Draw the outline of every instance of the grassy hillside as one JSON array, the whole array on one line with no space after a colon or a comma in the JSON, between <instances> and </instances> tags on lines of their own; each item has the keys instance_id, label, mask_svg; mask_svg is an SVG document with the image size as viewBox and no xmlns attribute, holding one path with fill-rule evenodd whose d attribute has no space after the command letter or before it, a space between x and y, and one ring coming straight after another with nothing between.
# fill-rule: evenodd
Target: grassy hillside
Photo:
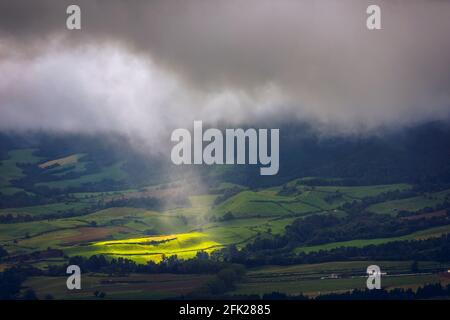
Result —
<instances>
[{"instance_id":1,"label":"grassy hillside","mask_svg":"<svg viewBox=\"0 0 450 320\"><path fill-rule=\"evenodd\" d=\"M450 190L445 190L445 191L430 193L415 197L397 200L387 201L382 203L374 204L367 209L372 212L378 213L391 214L395 214L402 210L415 212L423 209L429 207L433 207L437 205L441 204L445 201L450 201Z\"/></svg>"},{"instance_id":2,"label":"grassy hillside","mask_svg":"<svg viewBox=\"0 0 450 320\"><path fill-rule=\"evenodd\" d=\"M178 180L162 184L128 185L120 190L98 188L105 180L124 181L128 179L126 163L121 161L105 161L100 165L86 152L68 152L67 156L37 157L36 149L18 149L8 152L8 158L0 162L0 192L11 197L17 191L25 191L29 194L44 195L46 202L31 202L35 205L16 205L0 209L0 218L12 215L15 219L0 224L0 245L8 251L9 259L0 263L0 271L14 264L28 264L46 271L50 266L66 264L68 257L102 255L109 259L122 257L143 264L149 261L159 262L164 257L176 256L182 259L193 258L199 251L212 252L234 244L239 250L258 238L269 239L284 234L287 226L297 219L301 223L310 217L327 214L333 217L345 218L359 212L352 212L345 206L353 203L362 204L378 196L376 202L357 210L392 215L392 219L404 219L396 216L400 210L417 211L442 204L450 198L450 190L436 192L416 193L414 197L384 200L386 192L413 190L413 186L405 183L357 186L340 186L341 179L321 179L331 185L308 185L317 178L296 179L266 188L245 186L222 181L202 189L203 180L183 177ZM369 262L349 261L315 265L269 266L249 270L246 281L240 282L232 293L241 294L260 294L279 291L291 294L305 293L313 295L330 291L344 291L364 286L364 268ZM50 293L58 298L96 298L91 294L96 290L104 291L110 298L150 298L173 297L195 291L211 279L211 275L136 275L107 277L101 274L88 274L84 284L92 292L72 295L61 288L59 277L32 277L25 283L25 288L33 288L40 297ZM402 240L424 239L450 233L450 225L441 225L401 236L325 243L317 246L282 248L286 254L324 250L345 246L361 247ZM435 271L443 266L431 261L419 263L421 270L433 274L406 275L412 262L378 261L382 268L398 276L385 278L384 285L412 287L429 282L434 283L442 280ZM111 207L105 204L134 199L158 199L160 206L135 205L132 201ZM61 250L63 254L53 257L39 256L49 248ZM33 184L18 189L13 180L22 179ZM24 170L20 167L22 163L31 164ZM441 218L446 215L446 210L441 208ZM16 201L31 201L19 197ZM60 190L49 190L44 187L56 188ZM70 186L78 189L67 190Z\"/></svg>"},{"instance_id":3,"label":"grassy hillside","mask_svg":"<svg viewBox=\"0 0 450 320\"><path fill-rule=\"evenodd\" d=\"M8 152L8 159L0 161L0 193L7 195L13 194L25 190L11 186L11 181L17 179L24 177L23 170L17 165L21 163L25 164L29 164L38 163L42 158L35 156L34 153L36 149L29 148L27 149L19 149L13 150Z\"/></svg>"},{"instance_id":4,"label":"grassy hillside","mask_svg":"<svg viewBox=\"0 0 450 320\"><path fill-rule=\"evenodd\" d=\"M103 168L99 171L101 172L84 175L78 178L72 179L62 180L56 181L44 182L36 184L36 186L46 186L50 188L60 188L79 187L86 183L91 183L100 182L103 180L110 180L119 181L125 178L125 174L121 169L122 163L116 163L116 164Z\"/></svg>"},{"instance_id":5,"label":"grassy hillside","mask_svg":"<svg viewBox=\"0 0 450 320\"><path fill-rule=\"evenodd\" d=\"M184 258L195 256L196 252L201 250L210 252L231 244L241 247L259 235L266 234L283 234L286 226L295 219L306 215L330 213L339 216L346 213L337 209L345 203L395 190L407 190L412 186L405 184L344 187L340 186L318 186L314 187L303 185L301 180L294 180L281 186L258 190L242 190L233 196L220 203L216 203L217 195L189 195L187 204L159 211L127 207L106 209L68 218L62 218L46 221L33 221L0 225L1 234L0 241L10 251L17 254L46 249L47 247L60 248L67 254L89 256L95 254L103 254L109 256L121 256L141 262L149 260L159 261L163 255L167 256L174 255ZM37 216L44 214L82 210L98 202L144 196L160 197L165 201L170 201L168 197L181 190L172 188L154 186L138 189L131 189L109 192L88 192L71 194L70 201L51 204L0 210L0 215L8 214ZM432 234L439 234L450 231L444 227L395 238L359 240L325 244L320 246L297 248L296 252L306 252L343 246L355 245L360 246L404 239L414 239L420 236L425 237ZM94 181L92 174L78 179L49 182L46 185L79 185L84 181ZM161 236L175 238L169 241L160 243L154 239ZM229 188L236 188L234 184L222 184L220 189L223 193ZM110 177L107 166L97 177ZM445 192L432 197L446 197ZM115 168L120 170L116 163Z\"/></svg>"},{"instance_id":6,"label":"grassy hillside","mask_svg":"<svg viewBox=\"0 0 450 320\"><path fill-rule=\"evenodd\" d=\"M412 186L405 184L384 185L349 187L323 186L311 187L299 184L298 180L286 184L289 191L283 194L283 188L279 187L271 188L260 191L243 191L225 201L214 208L214 213L221 216L227 213L232 213L235 217L252 216L272 216L291 215L300 216L306 214L332 210L337 208L346 202L360 199L364 197L369 197L378 195L385 192L397 190L408 190ZM338 195L334 197L330 197L330 195Z\"/></svg>"},{"instance_id":7,"label":"grassy hillside","mask_svg":"<svg viewBox=\"0 0 450 320\"><path fill-rule=\"evenodd\" d=\"M266 281L258 279L253 279L247 282L240 284L237 289L232 293L237 294L257 294L261 295L265 293L282 292L291 295L295 295L304 294L310 296L315 296L331 292L343 292L350 291L357 288L362 290L366 288L366 277L360 276L361 277L342 278L310 279L294 280L290 278L279 278L273 281ZM433 283L440 283L442 280L446 285L447 281L434 274L427 275L402 275L390 277L390 276L383 277L383 287L387 289L395 287L412 288L416 288L421 285Z\"/></svg>"},{"instance_id":8,"label":"grassy hillside","mask_svg":"<svg viewBox=\"0 0 450 320\"><path fill-rule=\"evenodd\" d=\"M299 247L294 250L295 253L299 253L301 252L305 253L316 252L322 250L328 250L340 247L362 247L370 245L376 245L395 241L410 240L417 240L426 239L432 237L438 237L444 234L450 233L450 225L445 225L447 226L442 226L419 231L403 236L389 238L369 239L354 240L348 241L327 243L327 244L313 246Z\"/></svg>"},{"instance_id":9,"label":"grassy hillside","mask_svg":"<svg viewBox=\"0 0 450 320\"><path fill-rule=\"evenodd\" d=\"M202 287L207 281L211 279L212 275L198 275L188 274L184 275L168 274L155 274L147 275L135 274L127 276L113 276L97 274L87 274L83 276L83 290L77 290L69 291L65 285L66 277L33 277L27 280L24 285L27 288L34 289L39 299L44 299L47 295L51 295L56 299L99 299L93 294L97 291L102 292L106 294L105 299L159 299L176 297L188 294Z\"/></svg>"}]
</instances>

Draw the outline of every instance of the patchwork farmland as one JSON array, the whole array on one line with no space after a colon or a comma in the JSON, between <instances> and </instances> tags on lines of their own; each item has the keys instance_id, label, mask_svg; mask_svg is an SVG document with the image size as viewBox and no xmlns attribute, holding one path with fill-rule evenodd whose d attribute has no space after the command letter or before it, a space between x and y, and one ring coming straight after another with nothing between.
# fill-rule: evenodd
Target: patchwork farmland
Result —
<instances>
[{"instance_id":1,"label":"patchwork farmland","mask_svg":"<svg viewBox=\"0 0 450 320\"><path fill-rule=\"evenodd\" d=\"M27 175L23 165L38 167L47 178L45 182L35 181L35 188L58 188L66 191L56 201L35 205L0 208L0 217L5 223L0 224L0 245L8 251L8 258L0 264L3 269L20 262L43 270L66 264L71 257L83 257L102 256L109 260L126 259L144 265L150 262L158 263L175 256L179 259L193 259L200 251L210 254L233 245L239 250L251 244L254 240L282 236L294 221L322 215L332 216L341 219L351 215L351 207L367 202L366 211L380 216L389 215L401 221L423 221L423 217L444 219L448 214L442 208L439 214L427 213L427 209L442 205L449 200L450 190L408 195L414 187L409 184L397 184L354 186L338 186L330 179L330 185L308 185L309 179L296 179L277 186L255 189L231 183L222 183L210 194L180 186L189 185L189 180L176 181L171 184L159 184L105 191L79 191L86 185L99 183L106 178L121 182L125 175L122 161L93 170L89 168L90 158L85 154L75 154L55 159L36 156L34 148L9 151L7 159L1 161L0 169L2 173L1 192L6 195L19 191L33 194L32 188L28 191L20 188L16 182ZM230 294L261 294L278 291L290 294L302 293L314 296L322 292L340 292L362 286L365 262L356 261L286 267L272 266L249 270L246 280L237 286ZM125 277L106 278L102 275L90 274L85 282L91 291L107 291L110 298L161 298L177 296L200 290L211 277L207 275L160 275L132 275ZM330 241L316 245L300 245L284 251L292 255L319 252L345 247L360 248L392 242L436 238L450 233L450 224L425 228L399 236L391 237ZM386 285L390 287L416 287L421 284L442 282L436 271L449 267L435 262L420 261L423 273L409 276L405 271L412 262L394 262L384 261L383 266L399 276L387 278ZM49 293L58 298L92 298L92 294L68 295L60 286L59 277L37 278L27 280L26 285L42 297ZM62 252L62 256L51 256L52 249ZM337 279L329 277L334 274L346 275ZM140 199L152 199L141 206Z\"/></svg>"}]
</instances>

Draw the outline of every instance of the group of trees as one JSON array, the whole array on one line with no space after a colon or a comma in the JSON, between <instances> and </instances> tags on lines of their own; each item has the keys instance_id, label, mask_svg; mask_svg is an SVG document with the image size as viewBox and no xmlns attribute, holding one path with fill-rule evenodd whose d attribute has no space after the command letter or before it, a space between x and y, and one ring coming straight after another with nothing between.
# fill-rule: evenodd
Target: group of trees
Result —
<instances>
[{"instance_id":1,"label":"group of trees","mask_svg":"<svg viewBox=\"0 0 450 320\"><path fill-rule=\"evenodd\" d=\"M144 208L154 210L162 210L164 203L161 199L153 197L131 197L129 198L120 198L109 200L111 201L104 202L103 207L127 207ZM178 200L180 201L184 200L184 198Z\"/></svg>"},{"instance_id":2,"label":"group of trees","mask_svg":"<svg viewBox=\"0 0 450 320\"><path fill-rule=\"evenodd\" d=\"M247 299L256 300L260 299L265 300L408 300L435 299L443 298L450 296L450 285L444 286L439 283L435 284L428 284L418 288L415 291L410 288L398 288L387 290L388 289L370 290L367 289L363 290L358 289L342 293L334 293L322 294L315 297L309 297L302 294L296 295L288 295L284 293L278 292L267 293L262 296L256 295L240 295L224 296L224 298L238 299L243 300Z\"/></svg>"},{"instance_id":3,"label":"group of trees","mask_svg":"<svg viewBox=\"0 0 450 320\"><path fill-rule=\"evenodd\" d=\"M88 258L76 256L69 258L67 265L74 264L80 266L82 272L91 272L122 276L133 273L147 273L152 274L163 273L186 274L210 274L211 278L202 288L192 295L199 297L205 297L209 295L220 295L233 289L238 281L242 280L245 275L246 267L252 267L270 264L282 265L319 263L333 261L360 260L396 260L433 261L450 262L450 235L444 235L438 238L431 238L426 240L400 241L362 247L344 247L308 253L290 254L278 250L269 252L265 251L252 251L250 245L239 251L235 246L229 246L210 255L205 252L198 252L197 256L191 259L181 260L175 256L163 257L162 262L156 263L151 261L146 264L138 264L134 261L122 258L114 259L107 259L102 255L95 255ZM0 272L0 299L17 298L23 281L30 276L66 276L66 265L50 265L46 271L24 265ZM414 295L408 291L396 291L381 294L382 291L377 291L379 296L374 296L370 293L356 291L352 294L322 296L321 299L349 299L361 297L386 299L391 298L397 299L406 298L423 298L432 291L437 295L441 295L429 288ZM265 299L286 298L283 294L278 293L266 296ZM33 298L33 292L28 292L20 297ZM410 269L414 272L418 271L417 263L413 263ZM442 295L450 295L449 291L441 291ZM305 297L299 296L290 298L300 299Z\"/></svg>"},{"instance_id":4,"label":"group of trees","mask_svg":"<svg viewBox=\"0 0 450 320\"><path fill-rule=\"evenodd\" d=\"M397 288L390 290L383 289L379 290L354 290L350 292L342 293L333 293L321 295L316 298L318 300L404 300L442 298L450 296L450 285L444 286L439 283L434 284L428 284L422 287L419 287L415 292L411 289Z\"/></svg>"},{"instance_id":5,"label":"group of trees","mask_svg":"<svg viewBox=\"0 0 450 320\"><path fill-rule=\"evenodd\" d=\"M3 272L0 272L0 300L5 300L12 299L16 298L20 291L22 283L24 279L19 273L12 269L8 269Z\"/></svg>"},{"instance_id":6,"label":"group of trees","mask_svg":"<svg viewBox=\"0 0 450 320\"><path fill-rule=\"evenodd\" d=\"M133 273L147 273L151 274L160 273L187 274L211 274L210 280L195 294L201 296L213 294L222 294L227 291L233 289L237 281L241 280L245 275L245 268L241 265L225 262L211 257L205 252L199 252L193 259L181 260L175 256L165 257L158 263L150 261L146 264L138 264L131 260L121 258L108 260L102 255L95 255L88 258L77 256L71 257L66 265L49 265L47 270L43 270L32 267L25 264L7 269L0 273L0 300L11 299L34 299L37 297L31 289L21 293L22 284L28 277L35 276L67 276L66 271L67 265L79 265L83 273L88 272L102 273L112 275L127 275ZM101 292L98 292L97 297L105 296Z\"/></svg>"},{"instance_id":7,"label":"group of trees","mask_svg":"<svg viewBox=\"0 0 450 320\"><path fill-rule=\"evenodd\" d=\"M36 221L56 219L66 218L86 215L101 210L114 207L126 207L143 208L151 210L162 210L164 206L164 203L161 199L153 197L137 197L133 198L119 198L108 201L104 201L92 202L90 205L83 208L71 209L55 212L50 212L38 215L22 214L6 214L0 215L0 224L14 223ZM186 204L187 199L183 196L178 198L174 198L174 203L181 205L182 204ZM72 199L68 199L69 201L73 201Z\"/></svg>"},{"instance_id":8,"label":"group of trees","mask_svg":"<svg viewBox=\"0 0 450 320\"><path fill-rule=\"evenodd\" d=\"M300 193L296 186L294 185L292 185L284 184L281 188L279 192L277 194L281 196L289 196L296 195Z\"/></svg>"},{"instance_id":9,"label":"group of trees","mask_svg":"<svg viewBox=\"0 0 450 320\"><path fill-rule=\"evenodd\" d=\"M447 200L442 203L436 205L432 207L426 207L416 211L400 210L398 211L397 216L401 218L408 217L418 216L423 214L435 212L440 211L445 211L445 212L449 217L450 215L450 201Z\"/></svg>"},{"instance_id":10,"label":"group of trees","mask_svg":"<svg viewBox=\"0 0 450 320\"><path fill-rule=\"evenodd\" d=\"M53 201L58 201L58 199L54 199L55 195L44 196L40 195L32 194L24 191L20 191L10 195L2 194L0 193L1 200L0 204L0 208L11 208L22 207L47 204Z\"/></svg>"},{"instance_id":11,"label":"group of trees","mask_svg":"<svg viewBox=\"0 0 450 320\"><path fill-rule=\"evenodd\" d=\"M0 262L4 257L8 256L8 252L2 247L0 245Z\"/></svg>"},{"instance_id":12,"label":"group of trees","mask_svg":"<svg viewBox=\"0 0 450 320\"><path fill-rule=\"evenodd\" d=\"M184 260L180 259L175 255L169 257L165 257L158 263L150 261L146 264L138 264L131 260L123 258L111 259L106 259L104 255L94 255L88 258L77 256L69 257L68 265L74 264L79 266L85 272L96 272L110 274L149 273L199 274L216 274L221 270L230 266L230 263L222 261L216 258L210 257L208 253L200 251L194 258ZM59 275L65 275L65 266L51 265L48 268L48 275L58 276Z\"/></svg>"},{"instance_id":13,"label":"group of trees","mask_svg":"<svg viewBox=\"0 0 450 320\"><path fill-rule=\"evenodd\" d=\"M362 247L345 246L327 250L322 250L306 253L302 252L297 254L292 253L292 250L276 249L270 249L260 250L253 245L248 245L239 251L235 246L230 246L214 253L226 262L242 264L248 267L277 264L276 265L308 264L338 261L351 261L360 260L364 261L375 260L405 261L409 260L450 262L450 235L446 234L439 237L422 240L395 241L377 245L369 245Z\"/></svg>"},{"instance_id":14,"label":"group of trees","mask_svg":"<svg viewBox=\"0 0 450 320\"><path fill-rule=\"evenodd\" d=\"M241 265L236 264L232 265L228 265L215 274L213 278L208 281L201 289L191 295L200 297L212 295L217 295L222 294L228 291L235 289L236 283L244 278L246 271L245 267Z\"/></svg>"},{"instance_id":15,"label":"group of trees","mask_svg":"<svg viewBox=\"0 0 450 320\"><path fill-rule=\"evenodd\" d=\"M237 194L243 190L242 187L238 187L237 186L233 187L225 189L225 191L215 198L214 203L214 205L218 205Z\"/></svg>"},{"instance_id":16,"label":"group of trees","mask_svg":"<svg viewBox=\"0 0 450 320\"><path fill-rule=\"evenodd\" d=\"M0 300L23 299L34 299L37 297L32 289L26 290L22 293L21 292L23 282L30 276L40 275L41 271L32 267L24 265L25 266L17 266L7 269L0 273Z\"/></svg>"},{"instance_id":17,"label":"group of trees","mask_svg":"<svg viewBox=\"0 0 450 320\"><path fill-rule=\"evenodd\" d=\"M286 249L288 251L295 247L302 246L306 246L357 239L366 239L390 237L402 236L416 231L425 229L436 226L445 225L450 223L450 218L448 215L422 219L406 220L408 219L399 219L390 215L382 215L365 212L358 214L351 214L342 218L330 214L324 215L313 215L294 220L291 225L287 225L285 234L269 236L265 235L257 238L251 243L247 245L247 249L251 251L278 250Z\"/></svg>"},{"instance_id":18,"label":"group of trees","mask_svg":"<svg viewBox=\"0 0 450 320\"><path fill-rule=\"evenodd\" d=\"M365 211L369 206L374 204L392 200L404 199L420 195L414 190L396 190L394 191L385 192L375 196L365 197L361 199L356 200L349 202L344 203L339 209L351 214L357 214Z\"/></svg>"}]
</instances>

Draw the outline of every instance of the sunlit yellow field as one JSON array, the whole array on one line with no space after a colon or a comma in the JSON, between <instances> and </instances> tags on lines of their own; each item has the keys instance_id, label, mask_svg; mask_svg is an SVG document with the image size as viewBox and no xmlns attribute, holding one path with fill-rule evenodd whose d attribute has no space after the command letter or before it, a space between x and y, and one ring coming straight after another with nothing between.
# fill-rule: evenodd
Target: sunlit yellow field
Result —
<instances>
[{"instance_id":1,"label":"sunlit yellow field","mask_svg":"<svg viewBox=\"0 0 450 320\"><path fill-rule=\"evenodd\" d=\"M104 254L113 257L123 257L131 259L137 262L154 261L156 262L161 260L163 256L169 257L175 255L183 259L194 257L198 251L204 251L209 252L222 246L222 244L212 240L208 234L200 232L185 233L159 236L134 238L118 240L95 242L90 245L87 251L91 254Z\"/></svg>"}]
</instances>

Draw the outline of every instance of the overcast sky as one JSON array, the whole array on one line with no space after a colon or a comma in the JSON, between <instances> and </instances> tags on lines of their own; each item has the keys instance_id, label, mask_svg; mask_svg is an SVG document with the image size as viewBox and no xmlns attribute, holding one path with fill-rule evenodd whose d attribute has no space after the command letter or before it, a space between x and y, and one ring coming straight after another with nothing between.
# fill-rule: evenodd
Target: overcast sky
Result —
<instances>
[{"instance_id":1,"label":"overcast sky","mask_svg":"<svg viewBox=\"0 0 450 320\"><path fill-rule=\"evenodd\" d=\"M19 130L34 129L93 132L111 130L152 141L158 140L161 133L182 126L191 127L194 119L203 120L211 124L220 121L236 124L263 119L294 119L311 122L321 128L341 132L362 132L388 126L401 126L450 117L450 0L391 0L387 1L337 0L309 1L275 0L124 1L0 0L0 130L11 129ZM66 30L66 6L73 3L79 4L82 11L82 31ZM382 30L370 31L366 29L367 5L377 3L382 9Z\"/></svg>"}]
</instances>

